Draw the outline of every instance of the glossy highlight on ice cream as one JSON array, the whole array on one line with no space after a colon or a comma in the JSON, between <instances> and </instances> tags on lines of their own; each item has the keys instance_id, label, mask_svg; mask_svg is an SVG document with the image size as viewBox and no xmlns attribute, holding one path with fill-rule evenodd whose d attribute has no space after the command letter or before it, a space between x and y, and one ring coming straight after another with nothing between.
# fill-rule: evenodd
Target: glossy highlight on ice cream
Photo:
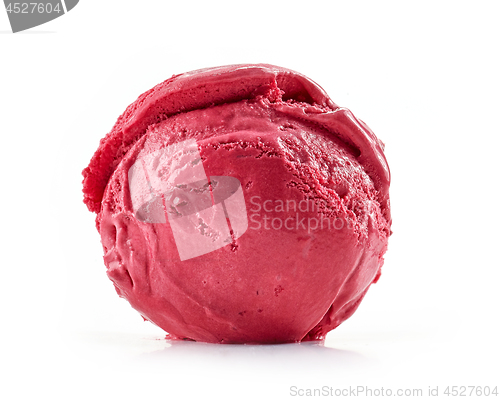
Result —
<instances>
[{"instance_id":1,"label":"glossy highlight on ice cream","mask_svg":"<svg viewBox=\"0 0 500 400\"><path fill-rule=\"evenodd\" d=\"M145 318L168 332L170 338L219 343L281 343L323 339L327 333L352 315L371 285L379 279L391 226L389 195L390 172L383 152L383 144L363 122L355 118L349 110L337 106L317 84L297 72L266 64L210 68L174 76L140 96L119 118L112 130L101 142L84 173L84 200L90 211L97 212L96 225L101 236L107 273L119 295L124 298Z\"/></svg>"}]
</instances>

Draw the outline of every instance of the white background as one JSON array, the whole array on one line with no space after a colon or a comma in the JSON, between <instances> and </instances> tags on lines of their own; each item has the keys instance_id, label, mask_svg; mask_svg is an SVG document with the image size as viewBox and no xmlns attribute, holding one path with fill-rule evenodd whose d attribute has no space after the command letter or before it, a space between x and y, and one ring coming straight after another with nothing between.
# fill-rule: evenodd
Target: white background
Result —
<instances>
[{"instance_id":1,"label":"white background","mask_svg":"<svg viewBox=\"0 0 500 400\"><path fill-rule=\"evenodd\" d=\"M0 9L0 180L1 184L0 363L2 367L0 397L7 399L68 399L297 398L295 389L322 388L342 389L359 386L386 390L439 388L440 398L448 385L500 386L499 371L499 172L498 168L500 91L499 29L497 2L397 2L321 1L308 3L289 1L189 1L180 5L172 1L81 1L69 14L23 33L11 34L6 12ZM324 345L239 346L165 342L163 331L147 323L118 296L106 276L94 217L82 202L81 171L123 110L143 92L174 74L210 66L257 62L271 63L300 71L320 84L338 105L346 106L367 123L386 144L386 153L392 172L393 231L381 280L372 287L355 315L329 335Z\"/></svg>"}]
</instances>

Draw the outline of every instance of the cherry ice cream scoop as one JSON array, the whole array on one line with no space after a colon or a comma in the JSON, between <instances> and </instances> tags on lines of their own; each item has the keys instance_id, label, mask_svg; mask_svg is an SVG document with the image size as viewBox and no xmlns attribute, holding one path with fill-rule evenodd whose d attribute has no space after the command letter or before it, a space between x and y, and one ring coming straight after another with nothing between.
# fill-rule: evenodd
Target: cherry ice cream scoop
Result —
<instances>
[{"instance_id":1,"label":"cherry ice cream scoop","mask_svg":"<svg viewBox=\"0 0 500 400\"><path fill-rule=\"evenodd\" d=\"M280 343L323 339L327 333L352 315L369 288L379 278L391 226L388 190L390 175L382 144L368 127L348 110L337 106L316 83L296 72L269 64L227 66L200 70L174 76L140 96L119 118L111 132L102 140L88 167L83 172L84 200L90 210L97 213L97 228L101 235L107 273L120 296L124 298L145 318L165 330L173 338L218 343Z\"/></svg>"}]
</instances>

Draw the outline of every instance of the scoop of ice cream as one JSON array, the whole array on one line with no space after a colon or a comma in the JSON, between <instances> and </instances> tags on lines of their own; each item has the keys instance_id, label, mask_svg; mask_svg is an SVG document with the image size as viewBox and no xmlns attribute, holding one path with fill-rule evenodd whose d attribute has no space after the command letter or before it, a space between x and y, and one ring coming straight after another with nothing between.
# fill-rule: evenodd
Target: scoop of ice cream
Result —
<instances>
[{"instance_id":1,"label":"scoop of ice cream","mask_svg":"<svg viewBox=\"0 0 500 400\"><path fill-rule=\"evenodd\" d=\"M390 178L382 144L363 122L356 119L349 111L334 104L320 87L300 73L270 65L237 65L201 70L175 76L140 96L118 120L113 129L101 142L99 148L83 173L85 202L90 210L97 213L97 228L101 235L107 272L116 289L142 316L165 330L170 337L220 343L278 343L321 339L354 312L371 284L379 278L391 225L388 190Z\"/></svg>"}]
</instances>

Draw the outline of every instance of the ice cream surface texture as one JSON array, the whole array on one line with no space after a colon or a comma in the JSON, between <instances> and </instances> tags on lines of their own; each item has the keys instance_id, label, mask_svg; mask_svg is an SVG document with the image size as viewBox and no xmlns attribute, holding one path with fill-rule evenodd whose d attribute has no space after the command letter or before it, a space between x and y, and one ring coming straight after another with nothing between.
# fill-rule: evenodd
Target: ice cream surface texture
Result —
<instances>
[{"instance_id":1,"label":"ice cream surface texture","mask_svg":"<svg viewBox=\"0 0 500 400\"><path fill-rule=\"evenodd\" d=\"M387 246L391 223L388 189L390 176L382 144L368 127L348 110L337 106L319 86L302 74L283 68L264 64L227 66L200 70L174 76L140 96L119 118L111 132L104 138L83 174L84 200L90 211L97 212L96 225L101 236L107 273L120 296L124 298L145 318L165 330L173 338L218 343L278 343L319 340L353 314L372 283L378 280Z\"/></svg>"}]
</instances>

